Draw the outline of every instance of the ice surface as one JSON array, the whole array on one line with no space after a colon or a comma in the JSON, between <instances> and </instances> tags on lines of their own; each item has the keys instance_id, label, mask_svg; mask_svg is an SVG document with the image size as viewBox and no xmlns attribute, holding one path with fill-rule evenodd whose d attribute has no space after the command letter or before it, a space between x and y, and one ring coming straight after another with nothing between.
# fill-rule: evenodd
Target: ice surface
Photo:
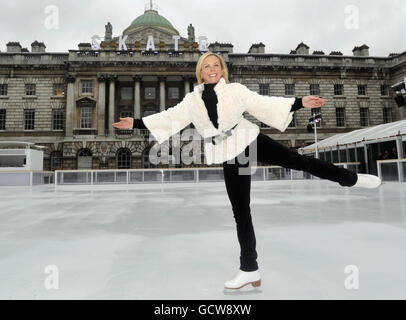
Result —
<instances>
[{"instance_id":1,"label":"ice surface","mask_svg":"<svg viewBox=\"0 0 406 320\"><path fill-rule=\"evenodd\" d=\"M348 188L327 180L302 180L298 181L252 181L251 208L257 241L258 262L263 284L259 289L246 287L238 291L224 291L223 284L237 272L239 265L239 248L233 215L223 182L133 185L59 186L48 185L29 187L0 187L0 299L406 299L406 183L387 182L377 189ZM49 274L45 273L45 267L54 264L59 270L59 289L46 289L44 284ZM350 290L343 285L350 275L344 271L348 265L356 265L359 271L359 288Z\"/></svg>"}]
</instances>

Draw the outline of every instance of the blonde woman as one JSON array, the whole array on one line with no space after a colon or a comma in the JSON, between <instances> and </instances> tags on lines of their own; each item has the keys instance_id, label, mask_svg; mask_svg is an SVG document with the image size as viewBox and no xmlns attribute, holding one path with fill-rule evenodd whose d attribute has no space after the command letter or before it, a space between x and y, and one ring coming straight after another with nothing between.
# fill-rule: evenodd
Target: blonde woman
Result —
<instances>
[{"instance_id":1,"label":"blonde woman","mask_svg":"<svg viewBox=\"0 0 406 320\"><path fill-rule=\"evenodd\" d=\"M138 128L149 130L160 144L192 122L198 132L204 139L204 156L207 164L222 163L225 185L235 219L238 239L240 246L240 268L233 278L225 283L225 288L238 289L250 283L255 287L260 286L261 278L257 262L256 241L250 210L250 193L251 175L241 169L250 169L250 161L240 161L242 156L251 157L253 153L258 162L308 172L315 176L339 183L341 186L375 188L379 186L381 182L379 178L373 175L357 174L344 168L340 168L329 162L300 154L282 145L266 135L260 133L257 125L245 119L242 113L246 111L264 123L283 132L292 120L293 113L300 108L315 108L323 106L327 99L313 96L306 96L302 98L290 98L259 95L240 83L229 83L227 66L221 56L212 52L207 52L199 58L196 68L196 77L199 83L192 92L188 93L180 103L164 111L138 119L120 117L121 121L113 124L115 128L124 129Z\"/></svg>"}]
</instances>

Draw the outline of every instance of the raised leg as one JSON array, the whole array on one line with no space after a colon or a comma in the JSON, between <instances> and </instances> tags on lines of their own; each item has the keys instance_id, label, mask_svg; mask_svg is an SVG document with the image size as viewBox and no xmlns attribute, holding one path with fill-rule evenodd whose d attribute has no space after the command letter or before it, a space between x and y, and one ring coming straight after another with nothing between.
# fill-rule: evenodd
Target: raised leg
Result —
<instances>
[{"instance_id":1,"label":"raised leg","mask_svg":"<svg viewBox=\"0 0 406 320\"><path fill-rule=\"evenodd\" d=\"M260 133L258 136L256 150L257 148L257 161L272 165L278 165L287 168L308 172L315 176L332 181L337 182L342 186L353 186L357 181L357 174L354 172L344 168L337 167L332 163L312 157L300 154L294 150L292 150L277 142L268 136Z\"/></svg>"}]
</instances>

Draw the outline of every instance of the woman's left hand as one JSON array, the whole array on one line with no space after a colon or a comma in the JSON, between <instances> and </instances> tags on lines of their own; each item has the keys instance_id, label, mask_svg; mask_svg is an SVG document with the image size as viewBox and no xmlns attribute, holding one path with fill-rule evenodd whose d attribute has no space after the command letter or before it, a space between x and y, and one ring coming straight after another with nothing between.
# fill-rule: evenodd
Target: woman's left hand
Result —
<instances>
[{"instance_id":1,"label":"woman's left hand","mask_svg":"<svg viewBox=\"0 0 406 320\"><path fill-rule=\"evenodd\" d=\"M326 101L326 99L313 96L306 96L302 98L302 105L306 108L317 108L323 106Z\"/></svg>"}]
</instances>

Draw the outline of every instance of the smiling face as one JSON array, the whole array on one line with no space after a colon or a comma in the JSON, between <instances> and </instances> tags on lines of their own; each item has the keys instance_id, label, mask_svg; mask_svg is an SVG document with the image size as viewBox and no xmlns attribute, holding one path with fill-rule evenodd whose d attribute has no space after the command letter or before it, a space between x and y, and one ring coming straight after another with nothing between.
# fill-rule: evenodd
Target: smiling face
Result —
<instances>
[{"instance_id":1,"label":"smiling face","mask_svg":"<svg viewBox=\"0 0 406 320\"><path fill-rule=\"evenodd\" d=\"M203 78L204 83L217 83L220 79L222 76L222 72L221 65L219 60L216 56L210 55L205 58L202 64L201 75Z\"/></svg>"}]
</instances>

